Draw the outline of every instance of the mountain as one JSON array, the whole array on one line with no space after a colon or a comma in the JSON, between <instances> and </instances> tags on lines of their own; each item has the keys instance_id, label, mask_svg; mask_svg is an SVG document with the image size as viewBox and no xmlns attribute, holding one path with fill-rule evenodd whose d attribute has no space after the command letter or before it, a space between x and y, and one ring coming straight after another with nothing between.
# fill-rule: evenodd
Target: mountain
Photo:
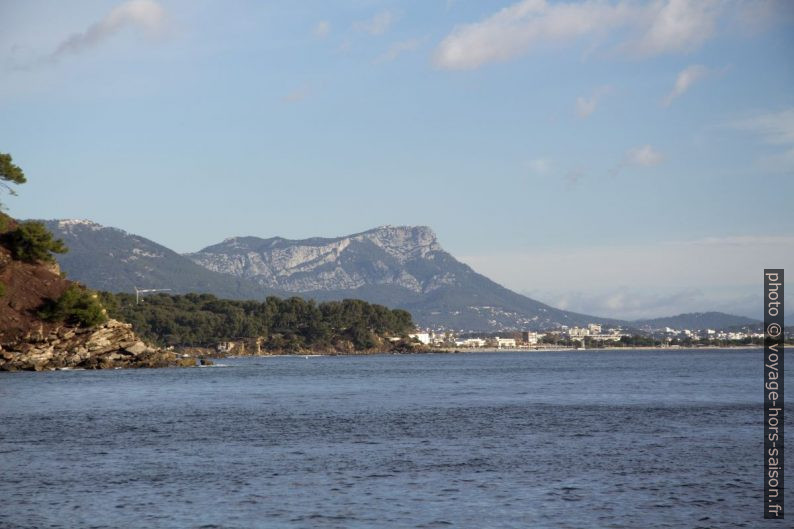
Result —
<instances>
[{"instance_id":1,"label":"mountain","mask_svg":"<svg viewBox=\"0 0 794 529\"><path fill-rule=\"evenodd\" d=\"M517 329L542 329L591 323L639 328L663 324L650 319L635 323L563 311L511 291L479 274L444 250L429 227L385 226L343 237L291 240L282 238L234 237L191 254L181 255L146 238L84 220L53 220L44 222L71 250L57 259L69 276L95 289L132 292L135 288L169 288L173 293L206 292L228 299L261 299L267 295L294 296L324 300L354 298L410 311L418 325L439 329L494 331ZM702 322L713 328L722 328L744 319L722 314L724 323L719 325L720 313L707 313L713 315ZM669 320L681 322L669 326L693 328L691 315L682 315Z\"/></svg>"},{"instance_id":2,"label":"mountain","mask_svg":"<svg viewBox=\"0 0 794 529\"><path fill-rule=\"evenodd\" d=\"M482 276L443 250L432 230L428 227L384 226L360 233L342 237L290 240L281 238L235 237L188 255L194 262L212 271L254 281L263 287L277 289L321 300L353 297L409 310L421 325L454 329L486 329L547 328L562 325L582 325L590 322L619 323L615 320L563 311L515 293Z\"/></svg>"},{"instance_id":3,"label":"mountain","mask_svg":"<svg viewBox=\"0 0 794 529\"><path fill-rule=\"evenodd\" d=\"M262 298L268 294L281 294L262 287L245 279L210 271L179 254L146 238L115 228L102 226L91 221L70 219L43 221L47 228L64 241L69 249L67 253L58 257L58 262L69 278L79 281L97 290L133 292L136 287L141 289L166 288L175 293L204 292L231 299Z\"/></svg>"},{"instance_id":4,"label":"mountain","mask_svg":"<svg viewBox=\"0 0 794 529\"><path fill-rule=\"evenodd\" d=\"M730 327L757 324L759 320L717 312L706 312L702 313L687 313L669 317L641 320L631 322L632 327L645 330L652 330L663 329L667 327L678 329L724 329Z\"/></svg>"}]
</instances>

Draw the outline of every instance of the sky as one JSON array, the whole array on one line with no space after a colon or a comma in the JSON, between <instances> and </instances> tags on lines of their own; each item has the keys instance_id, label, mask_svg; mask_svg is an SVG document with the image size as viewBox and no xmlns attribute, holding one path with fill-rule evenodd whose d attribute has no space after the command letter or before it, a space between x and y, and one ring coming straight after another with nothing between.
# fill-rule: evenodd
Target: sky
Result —
<instances>
[{"instance_id":1,"label":"sky","mask_svg":"<svg viewBox=\"0 0 794 529\"><path fill-rule=\"evenodd\" d=\"M384 225L430 225L447 251L501 284L563 309L622 318L652 317L692 311L718 310L761 318L762 268L794 268L794 3L783 0L525 1L254 1L150 0L106 1L0 0L0 152L10 153L29 179L16 196L0 196L9 213L20 218L84 218L142 235L181 252L194 251L232 236L333 237Z\"/></svg>"}]
</instances>

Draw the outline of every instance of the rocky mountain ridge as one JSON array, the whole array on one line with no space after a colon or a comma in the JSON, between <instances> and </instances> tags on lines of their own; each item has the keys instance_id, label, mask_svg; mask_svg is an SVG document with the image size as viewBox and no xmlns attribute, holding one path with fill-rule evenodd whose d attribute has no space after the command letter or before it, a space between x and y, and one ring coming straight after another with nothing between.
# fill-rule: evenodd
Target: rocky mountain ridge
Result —
<instances>
[{"instance_id":1,"label":"rocky mountain ridge","mask_svg":"<svg viewBox=\"0 0 794 529\"><path fill-rule=\"evenodd\" d=\"M383 226L365 232L337 238L314 238L302 240L290 240L281 238L235 237L186 256L198 264L212 271L253 280L265 287L291 292L350 290L373 285L394 285L416 293L426 293L444 284L453 284L450 274L423 275L415 270L414 264L422 260L433 262L439 253L445 254L432 230L427 227Z\"/></svg>"}]
</instances>

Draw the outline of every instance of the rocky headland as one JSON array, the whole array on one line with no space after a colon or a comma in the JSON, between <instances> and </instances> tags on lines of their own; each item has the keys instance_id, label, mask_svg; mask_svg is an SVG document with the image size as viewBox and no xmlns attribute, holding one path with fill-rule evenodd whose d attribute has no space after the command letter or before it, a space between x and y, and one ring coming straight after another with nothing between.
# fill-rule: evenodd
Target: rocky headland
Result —
<instances>
[{"instance_id":1,"label":"rocky headland","mask_svg":"<svg viewBox=\"0 0 794 529\"><path fill-rule=\"evenodd\" d=\"M185 366L195 365L195 358L178 358L174 352L151 347L139 339L132 330L132 326L112 319L94 328L85 328L70 326L59 326L45 330L43 325L33 332L11 343L6 343L0 346L0 370L8 371L31 370L123 368Z\"/></svg>"},{"instance_id":2,"label":"rocky headland","mask_svg":"<svg viewBox=\"0 0 794 529\"><path fill-rule=\"evenodd\" d=\"M29 250L39 244L46 248L45 235L35 232L27 239L16 231L21 226L5 215L0 214L4 230L0 230L0 370L8 371L77 368L161 367L195 364L195 360L178 358L174 352L151 347L137 337L131 325L107 318L95 295L80 285L64 278L55 262L46 258L38 259L31 258ZM63 310L64 303L59 304L67 296L72 303L69 307L75 314ZM94 319L87 325L85 314L89 314L94 309ZM57 307L63 314L51 308L49 317L44 314L45 307Z\"/></svg>"}]
</instances>

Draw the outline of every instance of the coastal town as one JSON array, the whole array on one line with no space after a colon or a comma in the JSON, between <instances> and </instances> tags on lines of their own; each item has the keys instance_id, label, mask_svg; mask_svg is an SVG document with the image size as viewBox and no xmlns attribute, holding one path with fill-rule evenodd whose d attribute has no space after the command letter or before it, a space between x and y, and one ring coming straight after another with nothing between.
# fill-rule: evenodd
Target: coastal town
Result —
<instances>
[{"instance_id":1,"label":"coastal town","mask_svg":"<svg viewBox=\"0 0 794 529\"><path fill-rule=\"evenodd\" d=\"M732 346L762 345L764 336L761 330L748 327L734 330L700 329L677 329L669 327L651 330L629 329L618 327L605 327L597 323L590 323L585 326L561 326L555 329L543 331L521 331L493 333L458 332L443 330L420 329L408 336L427 346L443 348L488 349L535 349L633 347L641 346L672 347Z\"/></svg>"}]
</instances>

